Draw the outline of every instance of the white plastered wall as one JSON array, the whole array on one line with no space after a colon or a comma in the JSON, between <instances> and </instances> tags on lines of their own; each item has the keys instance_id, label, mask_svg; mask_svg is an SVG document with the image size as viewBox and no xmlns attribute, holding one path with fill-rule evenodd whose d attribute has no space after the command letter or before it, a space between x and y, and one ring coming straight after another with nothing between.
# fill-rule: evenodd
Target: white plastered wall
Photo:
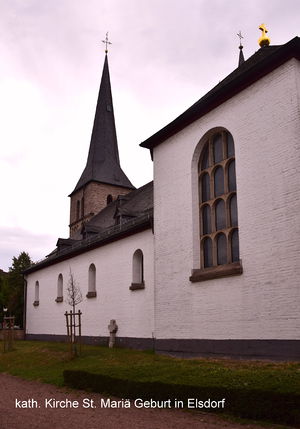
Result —
<instances>
[{"instance_id":1,"label":"white plastered wall","mask_svg":"<svg viewBox=\"0 0 300 429\"><path fill-rule=\"evenodd\" d=\"M298 339L300 324L299 315L300 293L300 180L299 63L294 58L155 148L154 153L155 261L155 338L243 339ZM211 129L222 126L231 133L235 141L240 252L244 273L241 275L195 283L189 281L191 270L199 267L199 240L196 161L195 152L200 153L199 141Z\"/></svg>"},{"instance_id":2,"label":"white plastered wall","mask_svg":"<svg viewBox=\"0 0 300 429\"><path fill-rule=\"evenodd\" d=\"M127 337L152 338L153 328L153 235L150 229L87 252L70 259L45 268L28 275L27 280L27 313L26 334L47 334L66 335L66 328L64 312L72 308L65 303L67 284L71 268L75 280L82 292L83 300L76 308L82 310L82 335L91 336L108 336L109 332L107 327L111 319L116 319L118 326L118 336ZM145 289L133 291L129 290L132 280L132 256L137 249L141 249L144 256L144 269ZM88 273L91 262L96 266L96 284L97 298L85 298L88 291ZM60 272L63 276L64 303L55 303L57 295L57 282ZM39 281L39 306L33 307L35 281Z\"/></svg>"}]
</instances>

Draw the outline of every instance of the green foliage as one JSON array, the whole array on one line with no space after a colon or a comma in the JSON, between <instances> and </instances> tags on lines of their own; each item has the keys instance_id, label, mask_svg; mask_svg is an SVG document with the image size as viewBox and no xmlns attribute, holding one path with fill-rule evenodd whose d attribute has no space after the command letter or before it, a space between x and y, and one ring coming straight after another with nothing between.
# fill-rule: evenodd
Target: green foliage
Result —
<instances>
[{"instance_id":1,"label":"green foliage","mask_svg":"<svg viewBox=\"0 0 300 429\"><path fill-rule=\"evenodd\" d=\"M16 350L6 354L2 353L2 348L0 343L0 371L30 379L34 379L60 386L64 384L63 371L66 383L81 388L98 391L121 397L147 397L168 399L173 398L199 397L200 400L208 398L219 400L226 397L226 407L224 412L237 416L292 424L299 418L300 382L300 363L289 363L199 359L177 359L152 353L125 349L111 349L104 347L83 345L82 354L79 358L70 359L69 344L21 341L15 343Z\"/></svg>"},{"instance_id":2,"label":"green foliage","mask_svg":"<svg viewBox=\"0 0 300 429\"><path fill-rule=\"evenodd\" d=\"M1 269L0 274L0 322L2 322L4 314L3 312L3 308L8 300L9 292L8 277L8 273L4 272Z\"/></svg>"},{"instance_id":3,"label":"green foliage","mask_svg":"<svg viewBox=\"0 0 300 429\"><path fill-rule=\"evenodd\" d=\"M117 378L108 376L104 374L96 374L91 372L76 370L65 370L63 374L66 385L73 388L82 389L124 398L133 399L140 398L143 400L151 400L160 401L171 400L171 405L179 400L183 402L185 408L187 408L189 399L193 398L199 401L206 401L210 399L214 401L221 401L225 397L225 404L224 409L211 408L201 409L202 411L219 412L225 412L241 418L260 420L268 420L276 423L289 424L295 424L300 423L300 413L299 409L300 401L300 395L290 394L265 390L253 389L249 389L215 386L214 383L205 385L190 385L171 383L163 383L159 381L137 381L126 378Z\"/></svg>"},{"instance_id":4,"label":"green foliage","mask_svg":"<svg viewBox=\"0 0 300 429\"><path fill-rule=\"evenodd\" d=\"M12 265L9 269L9 273L2 273L0 276L0 301L1 321L3 316L3 307L6 307L8 310L8 314L15 316L15 324L22 327L23 323L24 294L24 288L23 271L31 265L32 263L30 256L26 252L22 251L18 257L13 257Z\"/></svg>"}]
</instances>

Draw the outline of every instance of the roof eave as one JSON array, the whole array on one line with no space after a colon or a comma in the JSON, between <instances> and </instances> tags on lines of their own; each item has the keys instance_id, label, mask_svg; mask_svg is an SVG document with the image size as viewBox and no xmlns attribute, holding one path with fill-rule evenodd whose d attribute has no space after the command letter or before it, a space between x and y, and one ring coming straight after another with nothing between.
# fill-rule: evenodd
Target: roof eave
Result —
<instances>
[{"instance_id":1,"label":"roof eave","mask_svg":"<svg viewBox=\"0 0 300 429\"><path fill-rule=\"evenodd\" d=\"M102 181L98 181L93 179L91 179L84 184L79 187L74 189L68 196L69 197L70 197L85 187L90 183L94 182L95 183L109 184L111 186L121 187L122 188L135 190L137 188L133 186L134 185L129 186L122 184L116 184L109 182Z\"/></svg>"},{"instance_id":2,"label":"roof eave","mask_svg":"<svg viewBox=\"0 0 300 429\"><path fill-rule=\"evenodd\" d=\"M82 241L82 245L74 248L66 249L60 252L54 257L49 258L42 261L24 270L24 274L30 274L39 270L71 258L78 255L105 245L114 241L122 239L126 237L148 229L153 228L153 213L149 214L142 216L137 221L134 225L127 224L129 225L124 224L124 228L114 234L108 236L97 240L97 238L90 240Z\"/></svg>"},{"instance_id":3,"label":"roof eave","mask_svg":"<svg viewBox=\"0 0 300 429\"><path fill-rule=\"evenodd\" d=\"M278 50L249 69L231 81L225 84L212 94L208 93L201 99L173 121L143 142L139 146L147 148L152 152L153 148L174 135L195 121L200 118L226 101L278 67L293 57L300 60L300 37L296 37L286 44L281 46Z\"/></svg>"}]
</instances>

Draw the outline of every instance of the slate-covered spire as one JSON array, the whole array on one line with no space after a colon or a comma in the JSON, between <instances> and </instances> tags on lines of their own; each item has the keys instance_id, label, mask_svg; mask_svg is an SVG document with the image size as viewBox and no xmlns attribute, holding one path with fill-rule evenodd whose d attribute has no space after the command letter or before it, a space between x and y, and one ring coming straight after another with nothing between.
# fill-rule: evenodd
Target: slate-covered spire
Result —
<instances>
[{"instance_id":1,"label":"slate-covered spire","mask_svg":"<svg viewBox=\"0 0 300 429\"><path fill-rule=\"evenodd\" d=\"M129 188L135 189L123 171L120 166L116 131L112 98L107 54L106 53L101 82L98 97L95 116L87 162L86 166L76 186L71 195L88 183L93 181Z\"/></svg>"},{"instance_id":2,"label":"slate-covered spire","mask_svg":"<svg viewBox=\"0 0 300 429\"><path fill-rule=\"evenodd\" d=\"M240 50L239 55L239 59L238 66L240 67L245 61L243 51L243 47L241 44L239 47Z\"/></svg>"}]
</instances>

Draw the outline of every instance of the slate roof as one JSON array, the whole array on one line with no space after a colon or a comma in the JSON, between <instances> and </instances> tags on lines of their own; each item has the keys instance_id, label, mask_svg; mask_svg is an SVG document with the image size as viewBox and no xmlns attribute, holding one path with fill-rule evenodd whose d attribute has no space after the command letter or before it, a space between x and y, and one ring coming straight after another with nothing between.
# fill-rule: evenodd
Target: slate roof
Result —
<instances>
[{"instance_id":1,"label":"slate roof","mask_svg":"<svg viewBox=\"0 0 300 429\"><path fill-rule=\"evenodd\" d=\"M288 60L293 57L300 60L300 37L296 37L284 45L276 46L266 46L260 49L199 100L182 114L170 123L139 145L151 150L155 147L210 111L273 70Z\"/></svg>"},{"instance_id":2,"label":"slate roof","mask_svg":"<svg viewBox=\"0 0 300 429\"><path fill-rule=\"evenodd\" d=\"M77 191L85 185L92 181L104 183L135 189L121 168L119 158L118 147L115 123L109 71L107 55L105 55L103 70L97 103L90 145L86 166L75 188L70 195Z\"/></svg>"},{"instance_id":3,"label":"slate roof","mask_svg":"<svg viewBox=\"0 0 300 429\"><path fill-rule=\"evenodd\" d=\"M112 226L116 224L116 219L120 217L121 222L131 218L137 218L153 210L153 182L149 182L149 183L123 196L121 196L107 206L91 219L84 227L85 231L88 232L101 231L108 227Z\"/></svg>"},{"instance_id":4,"label":"slate roof","mask_svg":"<svg viewBox=\"0 0 300 429\"><path fill-rule=\"evenodd\" d=\"M127 236L153 227L153 181L119 198L108 205L92 218L74 238L65 239L59 238L57 242L57 248L47 256L47 258L33 265L24 272L26 274L33 272L45 267L70 258L74 256L104 245L110 242L123 238Z\"/></svg>"}]
</instances>

